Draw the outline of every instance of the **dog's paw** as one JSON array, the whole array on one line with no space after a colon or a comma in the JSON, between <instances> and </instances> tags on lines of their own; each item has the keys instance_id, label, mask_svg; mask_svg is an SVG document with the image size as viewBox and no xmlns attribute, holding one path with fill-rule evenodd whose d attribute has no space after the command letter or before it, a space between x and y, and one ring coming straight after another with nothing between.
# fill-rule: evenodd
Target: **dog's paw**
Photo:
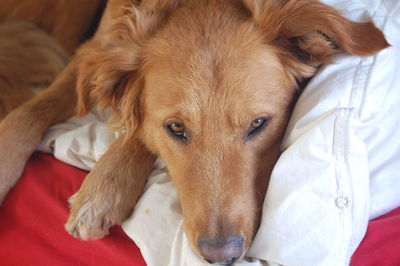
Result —
<instances>
[{"instance_id":1,"label":"dog's paw","mask_svg":"<svg viewBox=\"0 0 400 266\"><path fill-rule=\"evenodd\" d=\"M71 197L69 201L71 206L71 212L68 220L65 225L65 229L73 236L82 240L99 239L105 236L109 233L109 228L113 226L116 222L111 211L109 205L108 207L106 203L102 204L96 198L90 199L82 200L83 197L78 193Z\"/></svg>"}]
</instances>

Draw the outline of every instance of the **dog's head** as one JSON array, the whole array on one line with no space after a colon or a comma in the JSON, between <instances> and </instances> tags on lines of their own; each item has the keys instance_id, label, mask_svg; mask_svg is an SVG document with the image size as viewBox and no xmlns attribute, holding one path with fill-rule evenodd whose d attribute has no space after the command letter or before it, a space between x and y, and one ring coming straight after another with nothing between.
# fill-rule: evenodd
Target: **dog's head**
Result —
<instances>
[{"instance_id":1,"label":"dog's head","mask_svg":"<svg viewBox=\"0 0 400 266\"><path fill-rule=\"evenodd\" d=\"M126 131L126 138L138 138L153 152L163 158L179 193L184 217L186 232L194 250L208 261L222 263L230 263L242 256L250 244L259 225L262 206L272 168L278 157L280 142L288 120L298 81L313 75L318 66L329 61L336 53L343 52L358 56L370 56L388 46L383 34L371 23L354 23L342 17L333 9L313 0L251 0L177 1L173 0L157 1L145 0L138 6L132 6L124 9L126 14L117 20L97 46L87 51L80 68L78 87L80 112L84 113L94 103L104 107L111 105Z\"/></svg>"}]
</instances>

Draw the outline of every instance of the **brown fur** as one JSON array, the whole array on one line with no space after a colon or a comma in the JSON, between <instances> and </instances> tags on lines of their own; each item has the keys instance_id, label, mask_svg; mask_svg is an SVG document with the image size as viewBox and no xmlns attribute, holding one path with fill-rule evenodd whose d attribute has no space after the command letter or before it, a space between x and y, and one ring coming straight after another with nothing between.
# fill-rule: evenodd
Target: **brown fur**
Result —
<instances>
[{"instance_id":1,"label":"brown fur","mask_svg":"<svg viewBox=\"0 0 400 266\"><path fill-rule=\"evenodd\" d=\"M34 96L34 90L49 85L65 66L67 59L67 55L55 40L34 25L26 22L17 22L11 21L0 24L0 121L8 113Z\"/></svg>"},{"instance_id":2,"label":"brown fur","mask_svg":"<svg viewBox=\"0 0 400 266\"><path fill-rule=\"evenodd\" d=\"M214 246L210 252L199 247L199 240L216 241L225 240L232 236L244 236L244 246L238 256L243 256L250 244L259 225L262 204L271 171L279 155L280 142L288 120L297 86L296 81L313 75L318 65L330 62L332 56L341 51L360 56L368 56L376 53L388 46L383 34L370 23L354 23L342 17L334 10L314 0L245 0L241 1L221 0L188 1L168 0L143 0L140 4L125 0L110 1L96 37L85 45L60 77L39 97L11 113L0 126L0 148L9 150L17 142L28 143L29 149L16 149L11 157L0 154L0 165L13 165L22 158L27 159L33 147L48 126L71 115L76 97L69 87L77 82L77 110L84 115L94 104L114 108L114 122L126 131L125 136L113 144L88 176L78 193L71 199L71 215L65 228L74 235L85 239L103 237L108 231L108 227L125 219L141 193L155 155L161 156L165 161L181 200L186 232L195 252L209 260L221 262L229 259ZM174 122L183 123L190 137L187 142L172 137L164 127ZM253 120L264 116L270 119L268 127L250 139L245 136ZM1 176L9 185L0 190L4 195L21 172L12 168L2 171ZM34 122L44 115L40 124ZM10 142L4 141L13 135Z\"/></svg>"},{"instance_id":3,"label":"brown fur","mask_svg":"<svg viewBox=\"0 0 400 266\"><path fill-rule=\"evenodd\" d=\"M0 5L0 20L21 20L29 22L36 25L44 30L50 35L54 37L68 53L72 54L80 44L93 21L94 17L106 0L92 0L88 1L76 0L1 0Z\"/></svg>"},{"instance_id":4,"label":"brown fur","mask_svg":"<svg viewBox=\"0 0 400 266\"><path fill-rule=\"evenodd\" d=\"M34 96L33 90L39 87L43 88L50 84L65 65L69 55L73 53L83 39L93 21L94 17L106 0L88 1L84 2L77 0L59 0L55 1L43 0L2 0L0 4L0 120L8 113Z\"/></svg>"},{"instance_id":5,"label":"brown fur","mask_svg":"<svg viewBox=\"0 0 400 266\"><path fill-rule=\"evenodd\" d=\"M0 145L2 152L0 152L0 165L5 166L0 168L0 202L14 184L22 172L26 161L34 150L41 137L49 126L66 119L74 114L75 104L75 95L71 90L73 86L72 77L75 76L76 68L73 63L63 72L63 76L51 84L57 87L56 91L50 89L42 93L37 99L33 91L39 87L43 88L50 84L65 65L69 55L77 48L93 21L96 14L101 8L105 0L95 0L83 2L79 0L59 0L55 1L45 0L1 0L0 5L0 122L10 111L11 113L0 123Z\"/></svg>"}]
</instances>

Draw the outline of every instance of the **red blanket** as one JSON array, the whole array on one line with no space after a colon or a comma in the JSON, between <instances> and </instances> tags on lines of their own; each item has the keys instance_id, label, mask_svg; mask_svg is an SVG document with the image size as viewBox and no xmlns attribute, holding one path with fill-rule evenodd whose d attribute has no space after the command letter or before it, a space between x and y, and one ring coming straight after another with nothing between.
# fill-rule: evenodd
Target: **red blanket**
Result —
<instances>
[{"instance_id":1,"label":"red blanket","mask_svg":"<svg viewBox=\"0 0 400 266\"><path fill-rule=\"evenodd\" d=\"M400 266L400 208L399 208L379 218L374 220L369 223L366 235L364 239L353 256L350 266Z\"/></svg>"},{"instance_id":2,"label":"red blanket","mask_svg":"<svg viewBox=\"0 0 400 266\"><path fill-rule=\"evenodd\" d=\"M110 235L101 240L87 242L75 239L66 233L63 226L68 216L68 210L67 199L77 191L86 174L87 173L55 160L52 156L36 153L30 160L17 186L11 191L0 209L0 265L13 265L70 266L87 265L100 266L127 265L142 266L146 265L139 250L132 240L127 237L120 227L113 228ZM400 208L389 214L370 222L367 234L363 242L353 257L351 266L400 266Z\"/></svg>"},{"instance_id":3,"label":"red blanket","mask_svg":"<svg viewBox=\"0 0 400 266\"><path fill-rule=\"evenodd\" d=\"M68 208L67 199L77 191L87 173L79 170L56 160L51 156L37 153L33 155L26 167L25 171L17 185L9 194L0 210L0 265L12 265L25 266L29 265L52 266L69 266L88 265L99 266L146 265L137 246L125 234L120 227L113 228L110 235L101 240L93 241L81 241L70 236L63 228L68 216Z\"/></svg>"}]
</instances>

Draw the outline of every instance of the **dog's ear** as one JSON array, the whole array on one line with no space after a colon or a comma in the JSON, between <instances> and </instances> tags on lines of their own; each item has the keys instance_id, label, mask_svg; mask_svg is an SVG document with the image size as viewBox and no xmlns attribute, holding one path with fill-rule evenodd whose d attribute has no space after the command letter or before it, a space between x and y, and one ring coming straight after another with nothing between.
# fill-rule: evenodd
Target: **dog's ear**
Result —
<instances>
[{"instance_id":1,"label":"dog's ear","mask_svg":"<svg viewBox=\"0 0 400 266\"><path fill-rule=\"evenodd\" d=\"M340 15L336 10L315 0L243 0L244 4L250 10L257 25L264 31L265 35L266 41L276 44L286 52L285 56L296 55L300 61L308 65L316 66L325 63L329 63L333 55L342 51L355 56L370 56L389 46L382 32L374 26L373 22L361 23L356 23L349 20ZM301 76L308 76L313 73L307 74L307 67L304 66L304 70L297 74ZM294 63L287 58L287 63Z\"/></svg>"},{"instance_id":2,"label":"dog's ear","mask_svg":"<svg viewBox=\"0 0 400 266\"><path fill-rule=\"evenodd\" d=\"M78 57L80 61L78 66L77 87L78 102L77 107L77 115L83 115L89 112L93 106L97 105L101 110L110 106L125 124L130 120L130 124L123 125L127 131L136 124L140 119L139 100L142 88L142 78L141 67L142 63L141 52L146 41L153 35L163 22L171 9L177 5L177 0L142 0L140 6L130 5L124 8L124 15L114 21L112 25L107 27L107 31L98 36L84 47L80 50Z\"/></svg>"}]
</instances>

